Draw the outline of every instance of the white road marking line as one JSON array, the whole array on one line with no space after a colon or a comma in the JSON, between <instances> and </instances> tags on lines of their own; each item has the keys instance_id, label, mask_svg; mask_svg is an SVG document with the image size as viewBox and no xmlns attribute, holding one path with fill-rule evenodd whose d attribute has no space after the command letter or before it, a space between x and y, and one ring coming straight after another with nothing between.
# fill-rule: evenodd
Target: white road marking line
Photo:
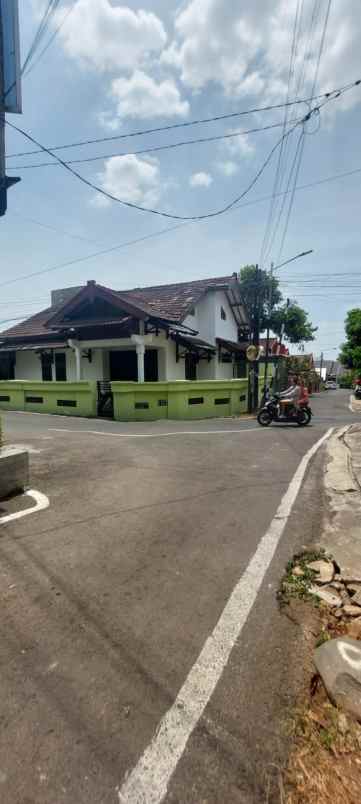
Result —
<instances>
[{"instance_id":1,"label":"white road marking line","mask_svg":"<svg viewBox=\"0 0 361 804\"><path fill-rule=\"evenodd\" d=\"M353 399L352 395L350 395L349 400L349 404L348 406L351 412L354 413L355 413L354 409L353 408L353 404L352 406Z\"/></svg>"},{"instance_id":2,"label":"white road marking line","mask_svg":"<svg viewBox=\"0 0 361 804\"><path fill-rule=\"evenodd\" d=\"M301 486L309 462L321 446L331 435L334 428L330 428L324 436L315 443L302 459L268 529L262 538L246 570L236 585L212 633L206 642L196 662L191 669L174 703L162 719L152 740L134 768L126 777L118 792L119 804L160 804L166 796L170 780L182 756L188 741L211 697L229 659L232 650L241 633L254 604L268 568L273 558Z\"/></svg>"},{"instance_id":3,"label":"white road marking line","mask_svg":"<svg viewBox=\"0 0 361 804\"><path fill-rule=\"evenodd\" d=\"M0 517L0 525L14 520L19 519L27 515L46 509L50 504L48 497L44 494L36 490L28 490L24 495L28 496L35 500L35 505L22 511L15 512L15 513Z\"/></svg>"},{"instance_id":4,"label":"white road marking line","mask_svg":"<svg viewBox=\"0 0 361 804\"><path fill-rule=\"evenodd\" d=\"M80 433L104 436L109 436L119 438L154 438L178 436L191 435L235 434L245 433L257 430L261 432L260 427L255 427L253 428L249 428L233 430L228 429L205 431L180 431L161 433L141 433L137 434L131 433L118 433L79 429L79 430L60 428L48 428L49 431L72 433Z\"/></svg>"}]
</instances>

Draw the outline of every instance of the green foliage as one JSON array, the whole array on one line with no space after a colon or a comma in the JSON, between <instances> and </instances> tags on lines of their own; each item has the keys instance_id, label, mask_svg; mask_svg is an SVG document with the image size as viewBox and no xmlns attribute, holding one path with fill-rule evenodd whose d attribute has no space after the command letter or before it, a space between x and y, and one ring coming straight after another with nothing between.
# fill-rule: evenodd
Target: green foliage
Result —
<instances>
[{"instance_id":1,"label":"green foliage","mask_svg":"<svg viewBox=\"0 0 361 804\"><path fill-rule=\"evenodd\" d=\"M285 304L273 312L271 319L271 328L279 337L283 333L285 338L290 342L294 344L311 341L315 339L313 334L317 331L317 327L312 327L311 323L308 319L308 313L300 307L294 301L290 304Z\"/></svg>"},{"instance_id":2,"label":"green foliage","mask_svg":"<svg viewBox=\"0 0 361 804\"><path fill-rule=\"evenodd\" d=\"M340 388L342 388L351 389L352 387L353 381L352 374L350 373L348 374L344 374L339 376L338 383Z\"/></svg>"},{"instance_id":3,"label":"green foliage","mask_svg":"<svg viewBox=\"0 0 361 804\"><path fill-rule=\"evenodd\" d=\"M255 316L259 306L260 312L260 331L266 330L270 309L272 309L282 301L282 295L279 290L278 285L278 281L275 277L271 278L269 272L259 269L253 265L245 265L240 272L241 293L243 303L248 313L252 329L255 320Z\"/></svg>"},{"instance_id":4,"label":"green foliage","mask_svg":"<svg viewBox=\"0 0 361 804\"><path fill-rule=\"evenodd\" d=\"M358 372L361 372L361 308L354 308L348 312L345 322L345 328L347 340L342 346L339 359L343 366L349 369L354 369Z\"/></svg>"},{"instance_id":5,"label":"green foliage","mask_svg":"<svg viewBox=\"0 0 361 804\"><path fill-rule=\"evenodd\" d=\"M246 265L241 270L239 276L242 300L249 316L251 331L255 328L258 309L260 317L259 324L260 331L264 331L269 324L271 330L276 334L283 337L291 343L300 343L314 340L314 333L317 328L313 328L308 318L308 314L295 302L285 303L279 287L279 281L275 276L271 277L268 271L260 269L254 265Z\"/></svg>"}]
</instances>

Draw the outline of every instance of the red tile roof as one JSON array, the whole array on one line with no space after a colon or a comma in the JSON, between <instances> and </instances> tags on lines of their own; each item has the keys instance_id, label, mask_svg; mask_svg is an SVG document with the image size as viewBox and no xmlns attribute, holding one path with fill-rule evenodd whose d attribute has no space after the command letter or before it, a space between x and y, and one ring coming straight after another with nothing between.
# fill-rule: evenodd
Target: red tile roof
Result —
<instances>
[{"instance_id":1,"label":"red tile roof","mask_svg":"<svg viewBox=\"0 0 361 804\"><path fill-rule=\"evenodd\" d=\"M174 322L181 323L187 315L191 307L196 304L208 289L228 286L232 276L228 276L140 288L123 291L112 291L128 300L142 310L146 310L158 317L165 318ZM54 306L40 312L21 323L0 333L0 338L35 338L49 335L50 330L46 327L47 323L61 307ZM53 330L55 336L57 330ZM78 292L79 288L73 289Z\"/></svg>"}]
</instances>

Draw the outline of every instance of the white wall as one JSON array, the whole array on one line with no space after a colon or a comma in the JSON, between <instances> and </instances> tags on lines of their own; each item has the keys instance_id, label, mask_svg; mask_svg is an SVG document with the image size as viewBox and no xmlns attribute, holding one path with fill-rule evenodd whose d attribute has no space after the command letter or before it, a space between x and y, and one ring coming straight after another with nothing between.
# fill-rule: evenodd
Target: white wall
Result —
<instances>
[{"instance_id":1,"label":"white wall","mask_svg":"<svg viewBox=\"0 0 361 804\"><path fill-rule=\"evenodd\" d=\"M20 380L24 380L41 381L42 379L41 361L39 356L33 351L18 351L16 354L15 379Z\"/></svg>"},{"instance_id":2,"label":"white wall","mask_svg":"<svg viewBox=\"0 0 361 804\"><path fill-rule=\"evenodd\" d=\"M224 291L217 291L212 295L214 296L215 316L215 337L236 342L238 341L238 331L237 324L234 317L233 312L226 295ZM221 315L221 308L222 306L226 314L226 321L222 320Z\"/></svg>"},{"instance_id":3,"label":"white wall","mask_svg":"<svg viewBox=\"0 0 361 804\"><path fill-rule=\"evenodd\" d=\"M220 338L237 342L238 338L238 330L231 306L224 291L210 291L195 305L195 316L188 316L183 323L187 326L198 331L198 337L213 344L216 338ZM221 308L222 306L226 314L226 321L222 320L221 315Z\"/></svg>"}]
</instances>

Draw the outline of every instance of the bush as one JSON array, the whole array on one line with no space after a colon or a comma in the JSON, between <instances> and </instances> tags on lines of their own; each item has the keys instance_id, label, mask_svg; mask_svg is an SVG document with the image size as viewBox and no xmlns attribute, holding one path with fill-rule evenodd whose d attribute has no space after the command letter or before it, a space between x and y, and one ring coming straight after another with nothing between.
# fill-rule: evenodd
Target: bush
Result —
<instances>
[{"instance_id":1,"label":"bush","mask_svg":"<svg viewBox=\"0 0 361 804\"><path fill-rule=\"evenodd\" d=\"M346 374L339 376L338 383L340 388L352 388L353 382L352 375Z\"/></svg>"}]
</instances>

